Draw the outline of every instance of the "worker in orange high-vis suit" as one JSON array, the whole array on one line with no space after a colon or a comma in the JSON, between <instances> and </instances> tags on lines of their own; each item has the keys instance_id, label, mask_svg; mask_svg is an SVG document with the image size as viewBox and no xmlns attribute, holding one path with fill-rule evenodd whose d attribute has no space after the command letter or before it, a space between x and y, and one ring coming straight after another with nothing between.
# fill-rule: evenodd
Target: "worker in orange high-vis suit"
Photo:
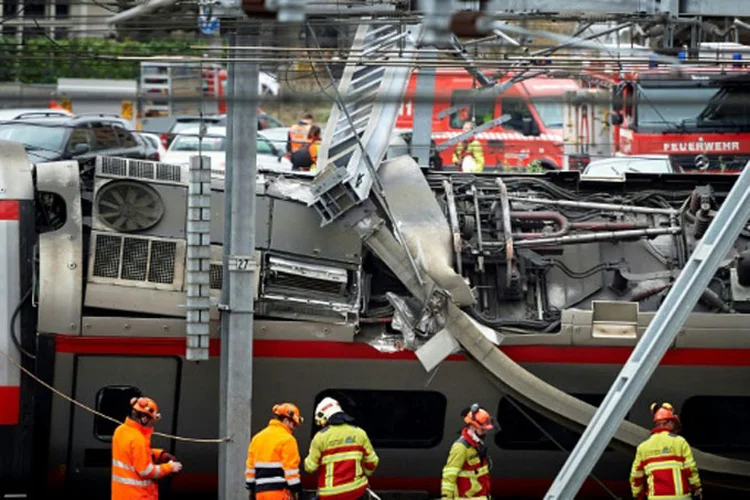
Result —
<instances>
[{"instance_id":1,"label":"worker in orange high-vis suit","mask_svg":"<svg viewBox=\"0 0 750 500\"><path fill-rule=\"evenodd\" d=\"M493 427L491 416L487 411L475 404L464 414L464 425L459 439L455 441L450 450L447 462L442 472L441 492L443 498L480 498L489 499L491 490L490 465L486 446L483 441L485 436Z\"/></svg>"},{"instance_id":2,"label":"worker in orange high-vis suit","mask_svg":"<svg viewBox=\"0 0 750 500\"><path fill-rule=\"evenodd\" d=\"M310 129L313 125L314 119L312 115L308 113L303 116L298 123L291 126L288 133L287 148L287 152L289 155L308 143L308 137Z\"/></svg>"},{"instance_id":3,"label":"worker in orange high-vis suit","mask_svg":"<svg viewBox=\"0 0 750 500\"><path fill-rule=\"evenodd\" d=\"M161 419L157 404L150 397L131 398L131 415L115 430L112 440L112 471L111 494L112 500L158 500L158 489L157 480L170 474L180 472L182 465L171 455L159 449L152 449L150 441L155 423Z\"/></svg>"},{"instance_id":4,"label":"worker in orange high-vis suit","mask_svg":"<svg viewBox=\"0 0 750 500\"><path fill-rule=\"evenodd\" d=\"M293 435L294 429L304 421L297 406L290 403L283 403L273 407L272 411L273 417L269 422L268 426L253 437L249 446L245 475L247 489L251 492L250 497L259 500L290 500L296 497L302 490L299 468L300 460L297 441Z\"/></svg>"},{"instance_id":5,"label":"worker in orange high-vis suit","mask_svg":"<svg viewBox=\"0 0 750 500\"><path fill-rule=\"evenodd\" d=\"M316 433L312 440L309 453L304 462L305 470L309 473L318 472L318 496L320 500L355 500L365 497L368 486L368 478L378 466L379 461L368 436L364 430L352 424L353 419L343 411L337 400L326 396L317 406L315 412L315 421L322 429Z\"/></svg>"},{"instance_id":6,"label":"worker in orange high-vis suit","mask_svg":"<svg viewBox=\"0 0 750 500\"><path fill-rule=\"evenodd\" d=\"M702 498L702 489L697 466L690 447L686 440L677 434L680 428L680 420L669 403L653 403L651 409L655 425L650 437L638 446L630 477L633 498L656 500Z\"/></svg>"}]
</instances>

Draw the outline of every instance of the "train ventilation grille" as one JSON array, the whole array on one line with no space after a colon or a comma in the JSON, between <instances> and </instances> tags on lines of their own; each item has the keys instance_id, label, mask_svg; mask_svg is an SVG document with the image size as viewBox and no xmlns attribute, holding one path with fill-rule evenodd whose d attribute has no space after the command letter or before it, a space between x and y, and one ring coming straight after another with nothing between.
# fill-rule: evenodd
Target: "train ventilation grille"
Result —
<instances>
[{"instance_id":1,"label":"train ventilation grille","mask_svg":"<svg viewBox=\"0 0 750 500\"><path fill-rule=\"evenodd\" d=\"M184 242L99 233L93 232L93 247L94 251L91 278L95 281L105 281L109 282L122 281L156 285L160 288L179 289L182 285L178 270L178 254L184 254L184 249L179 246L184 246Z\"/></svg>"},{"instance_id":2,"label":"train ventilation grille","mask_svg":"<svg viewBox=\"0 0 750 500\"><path fill-rule=\"evenodd\" d=\"M267 284L274 287L299 289L303 289L326 294L337 295L341 295L345 288L345 284L318 279L277 272L272 275Z\"/></svg>"},{"instance_id":3,"label":"train ventilation grille","mask_svg":"<svg viewBox=\"0 0 750 500\"><path fill-rule=\"evenodd\" d=\"M183 170L179 165L175 165L159 162L113 157L97 157L97 175L135 178L139 179L178 183L186 183L188 179L183 178Z\"/></svg>"},{"instance_id":4,"label":"train ventilation grille","mask_svg":"<svg viewBox=\"0 0 750 500\"><path fill-rule=\"evenodd\" d=\"M210 264L210 289L215 290L221 290L223 282L223 265L217 264Z\"/></svg>"},{"instance_id":5,"label":"train ventilation grille","mask_svg":"<svg viewBox=\"0 0 750 500\"><path fill-rule=\"evenodd\" d=\"M265 290L282 290L308 294L325 294L341 296L346 294L347 285L349 280L347 270L340 268L318 264L314 264L275 257L270 257L268 263L268 276L265 283Z\"/></svg>"}]
</instances>

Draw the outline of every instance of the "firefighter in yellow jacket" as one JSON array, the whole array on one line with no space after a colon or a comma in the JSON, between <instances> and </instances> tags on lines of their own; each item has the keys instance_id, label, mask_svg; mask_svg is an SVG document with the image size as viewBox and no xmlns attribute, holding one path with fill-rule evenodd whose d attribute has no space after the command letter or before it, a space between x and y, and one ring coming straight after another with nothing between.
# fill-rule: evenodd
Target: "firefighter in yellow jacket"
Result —
<instances>
[{"instance_id":1,"label":"firefighter in yellow jacket","mask_svg":"<svg viewBox=\"0 0 750 500\"><path fill-rule=\"evenodd\" d=\"M630 477L632 493L635 499L665 500L698 498L702 498L701 484L697 467L690 447L686 440L677 434L680 427L680 420L669 403L653 403L651 409L655 426L649 438L638 446Z\"/></svg>"},{"instance_id":2,"label":"firefighter in yellow jacket","mask_svg":"<svg viewBox=\"0 0 750 500\"><path fill-rule=\"evenodd\" d=\"M455 166L459 168L459 171L473 173L483 172L485 160L482 144L475 138L470 138L457 145L453 155L453 162ZM472 121L466 121L463 126L462 133L470 132L474 128Z\"/></svg>"},{"instance_id":3,"label":"firefighter in yellow jacket","mask_svg":"<svg viewBox=\"0 0 750 500\"><path fill-rule=\"evenodd\" d=\"M490 414L475 403L464 416L465 425L461 432L460 438L454 442L450 450L447 462L442 472L441 492L443 498L478 498L489 499L491 491L490 466L486 446L483 441L488 431L492 430L493 426Z\"/></svg>"},{"instance_id":4,"label":"firefighter in yellow jacket","mask_svg":"<svg viewBox=\"0 0 750 500\"><path fill-rule=\"evenodd\" d=\"M294 429L304 421L297 406L288 403L273 406L272 412L274 416L269 422L268 426L253 437L249 446L245 475L246 487L257 500L291 500L302 491L299 468L300 458L297 442L293 435Z\"/></svg>"},{"instance_id":5,"label":"firefighter in yellow jacket","mask_svg":"<svg viewBox=\"0 0 750 500\"><path fill-rule=\"evenodd\" d=\"M314 437L311 443L309 453L304 462L305 470L309 473L318 472L318 495L321 500L356 500L365 496L368 485L367 477L375 471L379 460L365 431L351 424L353 419L345 413L335 399L326 396L317 406L315 412L316 423L323 428Z\"/></svg>"}]
</instances>

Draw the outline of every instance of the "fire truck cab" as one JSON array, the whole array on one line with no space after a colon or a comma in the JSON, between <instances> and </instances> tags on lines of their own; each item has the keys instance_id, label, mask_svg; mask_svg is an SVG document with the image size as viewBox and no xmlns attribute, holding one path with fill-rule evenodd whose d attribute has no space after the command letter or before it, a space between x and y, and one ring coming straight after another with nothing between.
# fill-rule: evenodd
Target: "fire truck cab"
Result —
<instances>
[{"instance_id":1,"label":"fire truck cab","mask_svg":"<svg viewBox=\"0 0 750 500\"><path fill-rule=\"evenodd\" d=\"M750 72L743 68L691 67L689 71L681 72L659 68L627 74L612 86L612 100L615 150L626 155L669 154L674 164L686 171L740 171L750 158L750 120L747 108L750 96Z\"/></svg>"},{"instance_id":2,"label":"fire truck cab","mask_svg":"<svg viewBox=\"0 0 750 500\"><path fill-rule=\"evenodd\" d=\"M574 80L540 76L516 82L495 98L492 89L480 89L475 79L463 69L437 69L432 120L432 138L438 145L460 134L465 121L472 120L477 127L501 116L508 115L507 122L474 135L484 147L485 168L513 170L525 168L536 159L546 169L562 168L563 162L563 92L578 89L580 85ZM397 122L397 128L412 129L414 120L417 70L411 76ZM442 165L453 165L454 146L441 151ZM463 105L467 107L449 112L451 108ZM510 79L513 75L505 75L502 80Z\"/></svg>"}]
</instances>

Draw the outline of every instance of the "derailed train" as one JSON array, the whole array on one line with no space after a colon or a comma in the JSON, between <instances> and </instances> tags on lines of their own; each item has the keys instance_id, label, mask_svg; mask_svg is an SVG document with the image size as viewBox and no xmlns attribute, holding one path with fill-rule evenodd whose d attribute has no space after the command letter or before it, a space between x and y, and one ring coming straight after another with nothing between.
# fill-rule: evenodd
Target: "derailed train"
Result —
<instances>
[{"instance_id":1,"label":"derailed train","mask_svg":"<svg viewBox=\"0 0 750 500\"><path fill-rule=\"evenodd\" d=\"M304 203L289 198L290 187L304 185L309 179L291 174L262 173L258 176L256 225L257 269L253 411L253 429L262 427L273 403L293 400L307 416L322 397L334 395L369 433L382 461L371 483L377 491L419 495L438 495L441 467L460 424L459 413L476 401L497 415L500 430L487 441L492 459L493 494L502 497L541 497L577 440L577 427L535 407L458 352L428 374L413 351L436 332L409 319L417 313L402 282L343 221L321 227L318 215ZM16 144L2 143L2 229L11 252L2 264L7 298L0 305L12 327L1 343L41 379L88 406L121 420L133 395L145 393L159 401L163 416L160 431L183 436L217 436L219 399L218 312L213 312L210 360L198 363L185 360L186 215L187 171L178 166L108 158L81 172L73 161L30 166ZM576 171L540 175L424 173L449 238L450 268L470 286L473 304L462 309L475 321L501 334L500 350L539 379L593 405L599 403L733 183L733 176L693 175L633 175L619 181L582 181ZM750 434L729 422L743 423L750 415L750 334L747 330L750 295L750 229L741 236L627 418L642 427L650 427L648 403L667 399L681 411L686 438L700 450L739 460L750 460ZM16 492L29 483L39 497L53 490L67 496L106 497L109 488L112 424L56 396L4 362L0 437L12 446L4 447L3 490ZM216 494L217 446L211 444L159 441L185 464L185 471L162 484L164 495ZM632 457L614 448L605 452L581 495L596 498L628 494L627 478ZM212 288L218 301L222 275L223 181L216 180L212 198ZM747 495L747 477L709 477L708 491L723 484L722 498ZM420 210L418 198L391 197L393 211ZM416 249L417 260L444 250L442 237ZM305 425L296 433L302 450L306 450L315 429Z\"/></svg>"}]
</instances>

